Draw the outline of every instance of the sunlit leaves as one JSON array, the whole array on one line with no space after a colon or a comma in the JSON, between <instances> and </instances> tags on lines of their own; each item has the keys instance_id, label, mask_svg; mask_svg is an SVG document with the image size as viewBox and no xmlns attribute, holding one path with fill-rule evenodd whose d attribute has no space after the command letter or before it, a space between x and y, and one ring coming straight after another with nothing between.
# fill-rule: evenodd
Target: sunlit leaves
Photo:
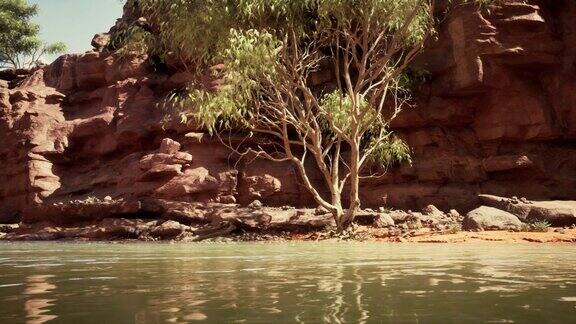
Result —
<instances>
[{"instance_id":1,"label":"sunlit leaves","mask_svg":"<svg viewBox=\"0 0 576 324\"><path fill-rule=\"evenodd\" d=\"M29 5L25 0L0 0L0 68L7 67L27 67L36 63L41 56L45 54L56 54L64 51L66 46L62 43L48 44L43 43L38 37L39 31L39 26L30 20L37 14L38 10L37 5Z\"/></svg>"},{"instance_id":2,"label":"sunlit leaves","mask_svg":"<svg viewBox=\"0 0 576 324\"><path fill-rule=\"evenodd\" d=\"M222 82L218 89L205 89L199 84L173 93L168 97L166 105L172 114L180 116L183 121L195 121L210 130L233 127L248 129L263 126L255 123L264 121L273 122L279 111L263 111L266 102L274 102L276 108L288 105L293 115L305 114L308 122L320 124L328 136L339 135L352 144L354 137L361 137L363 148L370 151L370 158L387 166L396 161L409 161L409 151L404 144L384 129L389 125L378 98L390 95L402 95L401 100L396 100L396 105L402 105L408 95L403 84L404 73L395 73L403 56L403 48L409 49L422 41L430 32L433 20L429 1L419 0L167 0L138 0L139 9L149 24L151 33L143 34L138 30L132 32L135 46L125 45L131 50L138 47L156 55L171 55L179 58L189 71L202 75L211 65L222 64L225 68L216 75ZM314 63L299 65L296 57L290 57L294 51L317 51L312 60L330 52L347 50L339 42L348 37L362 38L358 44L368 45L380 42L384 44L371 50L371 57L364 63L366 68L378 63L384 68L382 74L351 94L351 86L328 91L313 91L294 84L299 80L287 78L287 74L300 73L304 79L318 68ZM269 87L283 87L282 95L276 97ZM387 49L401 49L387 58ZM268 114L275 117L270 119L256 117ZM362 89L372 87L369 92Z\"/></svg>"},{"instance_id":3,"label":"sunlit leaves","mask_svg":"<svg viewBox=\"0 0 576 324\"><path fill-rule=\"evenodd\" d=\"M365 122L363 123L373 122L376 111L364 98L358 97L354 102L350 96L339 91L333 91L324 96L320 101L320 111L322 111L321 115L318 116L322 124L325 124L327 129L329 130L331 126L337 128L350 137L354 135L350 133L350 128L354 106L355 104L360 111L367 111L367 113L360 123Z\"/></svg>"},{"instance_id":4,"label":"sunlit leaves","mask_svg":"<svg viewBox=\"0 0 576 324\"><path fill-rule=\"evenodd\" d=\"M116 48L118 49L117 53L123 57L134 55L138 56L159 54L161 53L159 41L154 35L139 26L131 25L126 25L121 28L115 33L110 45L112 48Z\"/></svg>"},{"instance_id":5,"label":"sunlit leaves","mask_svg":"<svg viewBox=\"0 0 576 324\"><path fill-rule=\"evenodd\" d=\"M167 52L175 53L194 67L198 67L205 64L214 64L220 50L224 49L230 36L230 30L245 30L249 29L266 30L281 39L288 31L296 31L301 36L310 35L340 25L352 24L354 19L361 18L368 22L367 28L376 29L385 29L393 31L401 27L403 19L408 15L416 16L405 32L410 41L416 42L424 36L428 28L427 1L416 0L247 0L138 0L138 6L141 12L153 26L157 36Z\"/></svg>"},{"instance_id":6,"label":"sunlit leaves","mask_svg":"<svg viewBox=\"0 0 576 324\"><path fill-rule=\"evenodd\" d=\"M382 135L375 132L370 132L368 135L369 138L366 147L370 151L368 156L370 161L386 169L397 165L398 164L412 164L411 151L406 142L392 134L391 132L386 132Z\"/></svg>"}]
</instances>

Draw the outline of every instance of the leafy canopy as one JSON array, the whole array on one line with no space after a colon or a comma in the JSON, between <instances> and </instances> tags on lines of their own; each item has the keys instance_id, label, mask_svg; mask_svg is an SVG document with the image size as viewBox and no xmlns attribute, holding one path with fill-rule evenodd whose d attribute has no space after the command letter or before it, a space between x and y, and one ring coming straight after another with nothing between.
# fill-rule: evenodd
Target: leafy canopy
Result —
<instances>
[{"instance_id":1,"label":"leafy canopy","mask_svg":"<svg viewBox=\"0 0 576 324\"><path fill-rule=\"evenodd\" d=\"M39 31L39 26L30 20L38 13L38 6L29 4L24 0L0 0L0 68L7 67L15 67L13 68L28 67L37 63L43 54L55 54L65 51L66 47L63 43L46 44L40 41L38 37Z\"/></svg>"},{"instance_id":2,"label":"leafy canopy","mask_svg":"<svg viewBox=\"0 0 576 324\"><path fill-rule=\"evenodd\" d=\"M297 37L311 37L336 24L351 24L353 19L366 18L370 20L370 28L379 29L396 29L401 26L405 17L416 7L428 1L415 0L245 0L138 0L138 7L153 26L158 37L144 45L146 51L155 50L159 53L173 52L186 62L192 62L195 67L220 63L222 51L226 50L231 37L238 37L237 31L257 30L269 33L280 39L289 31L297 31ZM428 20L423 9L410 26L408 33L412 41L416 42L425 36Z\"/></svg>"},{"instance_id":3,"label":"leafy canopy","mask_svg":"<svg viewBox=\"0 0 576 324\"><path fill-rule=\"evenodd\" d=\"M191 71L200 73L213 64L224 64L225 70L221 76L224 85L216 92L203 91L200 87L192 87L183 93L177 92L169 97L169 107L186 122L191 116L210 130L220 127L254 129L256 117L267 113L260 104L270 100L270 87L282 87L286 81L286 66L295 66L305 78L320 69L319 63L334 54L331 49L339 47L338 42L354 30L363 29L361 37L368 43L376 42L380 31L388 31L387 35L400 34L400 47L408 48L422 42L430 31L431 21L429 1L417 0L185 0L178 1L162 0L138 0L138 8L153 28L151 32L140 29L131 29L133 42L124 44L133 52L136 46L145 52L163 57L169 54L178 58ZM313 100L318 101L318 121L329 134L335 126L349 139L366 134L364 148L370 148L376 160L385 165L396 159L409 161L409 148L385 129L389 121L382 117L373 98L378 93L352 93L344 87L330 91L315 92ZM403 76L402 72L394 77L394 68L399 62L394 56L379 64L390 65L385 73L389 78L383 84L394 83L395 94L407 94L399 81ZM315 63L298 66L287 47L304 48ZM367 111L359 122L363 132L349 127L354 107ZM367 64L376 63L378 58L387 54L383 52L374 54Z\"/></svg>"}]
</instances>

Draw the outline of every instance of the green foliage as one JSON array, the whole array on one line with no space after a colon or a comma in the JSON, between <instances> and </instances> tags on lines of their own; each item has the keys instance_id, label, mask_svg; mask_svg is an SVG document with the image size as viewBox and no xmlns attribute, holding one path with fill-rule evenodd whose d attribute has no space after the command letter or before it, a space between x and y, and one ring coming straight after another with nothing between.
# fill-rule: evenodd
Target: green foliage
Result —
<instances>
[{"instance_id":1,"label":"green foliage","mask_svg":"<svg viewBox=\"0 0 576 324\"><path fill-rule=\"evenodd\" d=\"M61 53L67 50L67 46L62 42L55 42L57 43L47 44L43 45L43 50L45 54L52 55L56 54Z\"/></svg>"},{"instance_id":2,"label":"green foliage","mask_svg":"<svg viewBox=\"0 0 576 324\"><path fill-rule=\"evenodd\" d=\"M534 220L529 223L523 223L520 229L521 232L548 232L551 226L550 222L538 220Z\"/></svg>"},{"instance_id":3,"label":"green foliage","mask_svg":"<svg viewBox=\"0 0 576 324\"><path fill-rule=\"evenodd\" d=\"M353 103L352 98L347 94L345 94L338 90L336 90L325 95L320 101L320 105L325 113L322 117L322 122L328 130L330 128L329 121L335 126L346 134L350 134L351 128L351 123ZM356 101L358 106L362 109L367 109L368 104L363 96L356 99ZM364 119L364 126L368 126L369 120L375 118L373 109L369 111L370 116Z\"/></svg>"},{"instance_id":4,"label":"green foliage","mask_svg":"<svg viewBox=\"0 0 576 324\"><path fill-rule=\"evenodd\" d=\"M252 104L254 100L260 100L258 90L259 84L257 80L264 78L274 79L276 72L275 68L276 62L277 50L281 45L277 39L269 33L252 29L247 31L231 30L226 44L218 57L218 62L225 62L226 71L222 77L224 85L216 92L209 92L198 89L191 88L184 91L175 91L168 96L166 106L171 114L176 114L181 116L182 121L186 122L190 113L201 124L211 132L218 128L227 128L234 126L241 128L250 128L248 121L258 112L258 107Z\"/></svg>"},{"instance_id":5,"label":"green foliage","mask_svg":"<svg viewBox=\"0 0 576 324\"><path fill-rule=\"evenodd\" d=\"M217 60L226 49L230 38L236 37L237 31L254 29L268 32L281 39L290 31L295 31L298 38L309 37L340 25L352 24L354 19L367 18L370 23L369 28L395 30L402 24L402 20L416 8L422 8L407 30L408 40L414 42L420 41L427 31L429 17L423 13L425 0L301 0L297 1L289 0L183 0L179 1L165 0L140 0L137 7L154 27L160 44L164 45L166 51L174 53L184 61L198 68L208 64L222 63Z\"/></svg>"},{"instance_id":6,"label":"green foliage","mask_svg":"<svg viewBox=\"0 0 576 324\"><path fill-rule=\"evenodd\" d=\"M551 226L551 225L549 222L545 221L535 221L531 224L532 230L532 231L537 232L548 232L548 231Z\"/></svg>"},{"instance_id":7,"label":"green foliage","mask_svg":"<svg viewBox=\"0 0 576 324\"><path fill-rule=\"evenodd\" d=\"M38 61L44 54L56 54L66 50L66 46L62 43L47 44L40 41L38 37L39 31L39 26L30 21L37 14L38 10L37 6L28 4L26 0L0 0L0 68L9 67L17 68L24 67L29 67L38 63Z\"/></svg>"},{"instance_id":8,"label":"green foliage","mask_svg":"<svg viewBox=\"0 0 576 324\"><path fill-rule=\"evenodd\" d=\"M228 43L218 57L219 62L225 62L226 70L224 77L224 85L215 95L211 95L211 101L199 106L198 114L199 118L209 129L214 128L212 122L221 119L222 123L218 126L229 128L236 122L236 126L242 126L249 129L251 120L259 111L258 101L265 100L259 90L264 85L260 82L267 79L269 83L274 83L277 77L276 64L277 52L281 45L279 41L269 32L250 29L245 31L231 30Z\"/></svg>"},{"instance_id":9,"label":"green foliage","mask_svg":"<svg viewBox=\"0 0 576 324\"><path fill-rule=\"evenodd\" d=\"M460 224L454 224L450 226L447 231L448 234L456 234L461 232L462 230L462 225Z\"/></svg>"},{"instance_id":10,"label":"green foliage","mask_svg":"<svg viewBox=\"0 0 576 324\"><path fill-rule=\"evenodd\" d=\"M411 150L405 141L397 137L389 131L382 136L375 136L371 138L366 147L373 149L369 157L370 161L386 169L401 164L412 164Z\"/></svg>"},{"instance_id":11,"label":"green foliage","mask_svg":"<svg viewBox=\"0 0 576 324\"><path fill-rule=\"evenodd\" d=\"M340 37L361 23L360 27L370 31L385 30L392 34L401 30L402 45L408 48L421 41L429 31L431 18L427 13L428 5L426 1L416 0L303 0L299 1L285 0L206 0L200 1L140 0L138 8L153 28L154 34L135 26L128 26L122 30L118 41L122 52L134 52L141 51L156 55L178 57L188 69L199 74L213 64L223 64L226 68L221 77L224 85L216 92L204 91L200 86L192 85L184 91L178 90L170 94L165 105L171 115L177 115L184 122L194 119L212 132L216 129L233 127L249 129L253 126L254 116L262 114L260 102L268 100L270 96L266 88L280 85L287 80L278 75L290 57L282 57L282 50L295 45L302 47L321 46L326 49L337 46ZM316 96L319 104L317 123L321 123L327 133L331 133L335 127L352 137L350 120L353 106L367 112L359 122L361 128L368 130L364 140L363 148L370 151L369 160L386 168L398 163L411 162L409 149L406 144L388 131L386 122L372 102L361 96L352 99L342 88ZM403 73L396 80L394 95L408 97L409 82ZM303 75L308 75L319 68L313 64L299 71ZM366 33L366 42L374 42L376 36ZM403 25L408 17L412 18L407 26Z\"/></svg>"},{"instance_id":12,"label":"green foliage","mask_svg":"<svg viewBox=\"0 0 576 324\"><path fill-rule=\"evenodd\" d=\"M118 49L117 53L122 57L126 57L130 55L151 55L163 53L159 49L158 42L158 38L151 33L140 26L125 24L119 28L119 30L114 34L109 46Z\"/></svg>"}]
</instances>

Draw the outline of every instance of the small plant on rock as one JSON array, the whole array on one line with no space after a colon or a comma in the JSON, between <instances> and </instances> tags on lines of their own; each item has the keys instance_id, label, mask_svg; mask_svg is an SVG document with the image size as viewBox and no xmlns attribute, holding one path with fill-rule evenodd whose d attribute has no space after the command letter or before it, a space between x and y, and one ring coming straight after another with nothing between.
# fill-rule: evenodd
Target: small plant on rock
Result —
<instances>
[{"instance_id":1,"label":"small plant on rock","mask_svg":"<svg viewBox=\"0 0 576 324\"><path fill-rule=\"evenodd\" d=\"M534 232L548 232L551 225L549 222L545 221L536 221L531 224L532 230Z\"/></svg>"},{"instance_id":2,"label":"small plant on rock","mask_svg":"<svg viewBox=\"0 0 576 324\"><path fill-rule=\"evenodd\" d=\"M520 232L548 232L551 226L551 225L548 221L542 220L537 220L529 223L523 223L520 229Z\"/></svg>"},{"instance_id":3,"label":"small plant on rock","mask_svg":"<svg viewBox=\"0 0 576 324\"><path fill-rule=\"evenodd\" d=\"M448 228L447 233L450 234L456 234L462 231L462 225L460 224L454 224Z\"/></svg>"}]
</instances>

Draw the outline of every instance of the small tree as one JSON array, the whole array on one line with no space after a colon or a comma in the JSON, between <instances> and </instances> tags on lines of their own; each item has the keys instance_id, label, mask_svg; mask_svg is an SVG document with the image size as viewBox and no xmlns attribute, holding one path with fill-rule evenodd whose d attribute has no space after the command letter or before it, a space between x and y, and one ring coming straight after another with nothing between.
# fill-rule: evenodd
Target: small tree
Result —
<instances>
[{"instance_id":1,"label":"small tree","mask_svg":"<svg viewBox=\"0 0 576 324\"><path fill-rule=\"evenodd\" d=\"M0 68L14 68L31 67L38 64L43 55L48 55L60 53L66 51L66 46L62 43L47 44L42 42L38 39L39 26L31 22L31 18L37 14L38 10L37 5L30 5L24 0L0 0Z\"/></svg>"},{"instance_id":2,"label":"small tree","mask_svg":"<svg viewBox=\"0 0 576 324\"><path fill-rule=\"evenodd\" d=\"M181 116L183 120L194 119L216 134L226 129L241 129L273 139L270 145L251 146L246 151L237 146L230 147L242 155L250 153L274 161L290 161L295 165L306 187L318 204L332 212L340 231L346 229L352 222L360 207L359 186L362 177L375 175L367 172L367 166L376 162L384 171L394 163L410 161L409 148L389 130L390 123L408 103L410 93L406 88L406 74L412 61L422 48L424 42L434 30L434 0L251 0L237 1L215 0L195 1L139 0L140 9L159 37L150 43L156 53L161 52L180 58L190 71L198 73L211 64L223 63L225 67L219 76L224 84L216 91L210 92L197 85L191 85L183 96L171 97L172 112ZM318 189L310 179L306 164L308 159L312 159L322 175L325 185ZM330 71L335 82L332 87L317 87L311 81L316 73ZM324 187L331 193L328 198L322 194Z\"/></svg>"}]
</instances>

